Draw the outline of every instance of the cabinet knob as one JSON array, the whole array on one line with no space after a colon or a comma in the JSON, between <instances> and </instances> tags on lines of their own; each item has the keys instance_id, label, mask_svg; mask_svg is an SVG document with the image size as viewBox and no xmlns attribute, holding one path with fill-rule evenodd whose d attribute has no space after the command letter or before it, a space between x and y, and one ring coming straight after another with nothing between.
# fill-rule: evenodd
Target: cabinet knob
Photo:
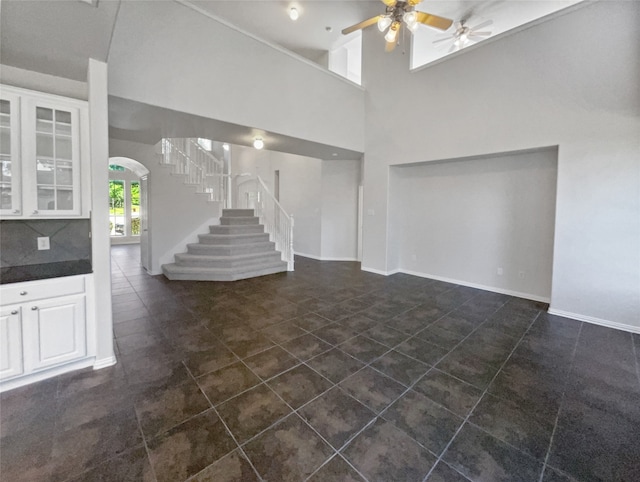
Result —
<instances>
[{"instance_id":1,"label":"cabinet knob","mask_svg":"<svg viewBox=\"0 0 640 482\"><path fill-rule=\"evenodd\" d=\"M20 295L23 296L27 295L27 291L22 291L21 290Z\"/></svg>"},{"instance_id":2,"label":"cabinet knob","mask_svg":"<svg viewBox=\"0 0 640 482\"><path fill-rule=\"evenodd\" d=\"M12 310L11 313L11 315L17 315L18 313L18 311L16 310Z\"/></svg>"},{"instance_id":3,"label":"cabinet knob","mask_svg":"<svg viewBox=\"0 0 640 482\"><path fill-rule=\"evenodd\" d=\"M20 212L20 210L16 209L15 208L12 212L15 214L19 214Z\"/></svg>"},{"instance_id":4,"label":"cabinet knob","mask_svg":"<svg viewBox=\"0 0 640 482\"><path fill-rule=\"evenodd\" d=\"M38 210L33 210L32 214L34 214L32 215L38 214Z\"/></svg>"},{"instance_id":5,"label":"cabinet knob","mask_svg":"<svg viewBox=\"0 0 640 482\"><path fill-rule=\"evenodd\" d=\"M31 310L34 311L38 310L38 307L37 306L33 306L32 305Z\"/></svg>"}]
</instances>

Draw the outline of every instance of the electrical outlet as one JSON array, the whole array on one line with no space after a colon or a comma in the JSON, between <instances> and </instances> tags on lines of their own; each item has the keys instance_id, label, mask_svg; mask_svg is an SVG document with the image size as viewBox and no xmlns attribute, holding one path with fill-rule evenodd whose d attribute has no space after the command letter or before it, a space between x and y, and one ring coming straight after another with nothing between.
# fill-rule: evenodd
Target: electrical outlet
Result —
<instances>
[{"instance_id":1,"label":"electrical outlet","mask_svg":"<svg viewBox=\"0 0 640 482\"><path fill-rule=\"evenodd\" d=\"M527 278L526 277L526 275L525 271L519 271L518 274L518 278L523 279Z\"/></svg>"},{"instance_id":2,"label":"electrical outlet","mask_svg":"<svg viewBox=\"0 0 640 482\"><path fill-rule=\"evenodd\" d=\"M501 267L497 268L497 274L498 276L502 276L503 274L503 269L504 268Z\"/></svg>"},{"instance_id":3,"label":"electrical outlet","mask_svg":"<svg viewBox=\"0 0 640 482\"><path fill-rule=\"evenodd\" d=\"M50 238L48 237L39 237L38 236L37 241L38 250L49 250L50 248Z\"/></svg>"}]
</instances>

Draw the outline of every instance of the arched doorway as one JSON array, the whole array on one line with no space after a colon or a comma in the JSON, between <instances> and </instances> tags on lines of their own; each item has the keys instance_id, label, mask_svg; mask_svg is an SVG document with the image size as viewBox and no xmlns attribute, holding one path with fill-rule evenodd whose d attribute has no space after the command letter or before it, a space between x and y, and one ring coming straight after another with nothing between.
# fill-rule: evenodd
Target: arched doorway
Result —
<instances>
[{"instance_id":1,"label":"arched doorway","mask_svg":"<svg viewBox=\"0 0 640 482\"><path fill-rule=\"evenodd\" d=\"M148 212L148 180L149 170L142 164L132 159L124 157L113 157L109 159L110 231L112 244L127 244L140 243L141 263L145 269L149 269L150 263Z\"/></svg>"}]
</instances>

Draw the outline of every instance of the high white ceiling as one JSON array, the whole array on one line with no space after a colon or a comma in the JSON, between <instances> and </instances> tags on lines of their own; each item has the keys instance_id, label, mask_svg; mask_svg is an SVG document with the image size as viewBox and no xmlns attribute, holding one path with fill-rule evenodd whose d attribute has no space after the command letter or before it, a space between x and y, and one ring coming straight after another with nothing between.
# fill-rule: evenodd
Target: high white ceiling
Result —
<instances>
[{"instance_id":1,"label":"high white ceiling","mask_svg":"<svg viewBox=\"0 0 640 482\"><path fill-rule=\"evenodd\" d=\"M349 39L341 34L342 29L385 12L385 5L379 0L280 0L192 0L191 3L247 32L318 62L326 62L325 53ZM493 20L493 25L485 30L492 30L492 37L522 26L575 4L584 0L424 0L416 9L455 20L468 19L471 25L485 19ZM433 41L443 36L443 32L421 25L414 38L412 68L446 57L451 43L444 42L443 48L435 48ZM300 15L296 22L290 19L288 13L294 6ZM380 34L381 51L384 47L383 34ZM453 27L446 32L453 33ZM405 43L409 38L407 33Z\"/></svg>"}]
</instances>

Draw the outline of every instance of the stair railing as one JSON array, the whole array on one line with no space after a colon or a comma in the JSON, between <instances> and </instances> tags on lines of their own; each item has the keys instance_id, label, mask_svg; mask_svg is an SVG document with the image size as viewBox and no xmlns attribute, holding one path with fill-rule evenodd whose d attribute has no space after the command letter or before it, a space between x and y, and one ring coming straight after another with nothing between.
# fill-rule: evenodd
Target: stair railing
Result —
<instances>
[{"instance_id":1,"label":"stair railing","mask_svg":"<svg viewBox=\"0 0 640 482\"><path fill-rule=\"evenodd\" d=\"M184 175L186 183L196 186L196 192L206 194L209 200L222 203L223 207L227 207L228 197L227 193L229 175L224 173L224 163L200 146L196 139L188 138L163 138L161 145L161 164L172 166L174 173Z\"/></svg>"},{"instance_id":2,"label":"stair railing","mask_svg":"<svg viewBox=\"0 0 640 482\"><path fill-rule=\"evenodd\" d=\"M280 204L269 190L263 180L258 175L255 180L256 188L256 194L251 201L252 206L245 206L254 208L256 214L260 219L261 224L265 225L265 231L270 234L270 239L276 244L276 250L280 251L282 255L282 260L287 262L287 271L294 271L293 229L294 225L293 215L287 214Z\"/></svg>"}]
</instances>

